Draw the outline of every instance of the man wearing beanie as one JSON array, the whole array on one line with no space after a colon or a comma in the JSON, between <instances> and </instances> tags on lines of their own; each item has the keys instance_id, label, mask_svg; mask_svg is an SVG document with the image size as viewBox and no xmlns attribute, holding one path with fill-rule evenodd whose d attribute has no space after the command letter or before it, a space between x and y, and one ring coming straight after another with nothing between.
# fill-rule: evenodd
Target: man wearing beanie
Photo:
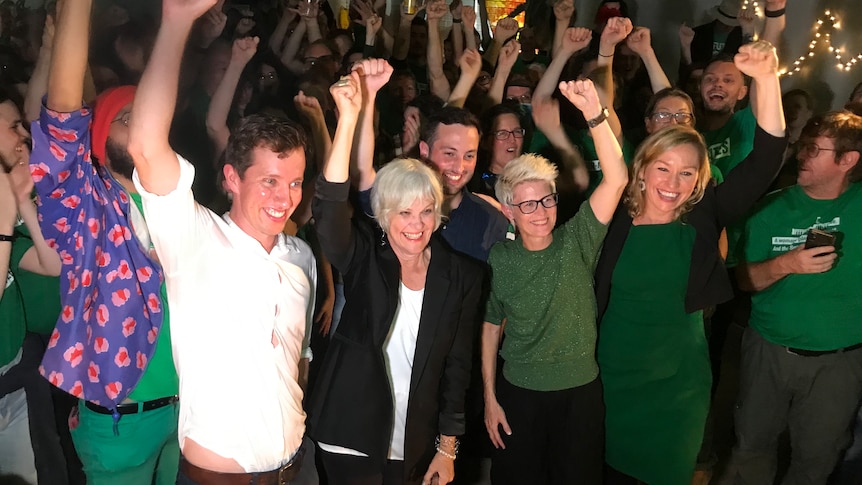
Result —
<instances>
[{"instance_id":1,"label":"man wearing beanie","mask_svg":"<svg viewBox=\"0 0 862 485\"><path fill-rule=\"evenodd\" d=\"M177 438L178 382L173 363L164 284L159 265L149 256L150 240L139 197L130 178L134 167L127 150L129 117L136 88L132 86L118 86L99 95L92 109L81 104L87 57L91 0L66 1L58 16L47 98L38 121L33 122L33 151L29 165L39 197L42 230L61 256L61 314L51 338L40 370L51 383L81 399L70 420L70 429L89 484L174 484L180 459Z\"/></svg>"}]
</instances>

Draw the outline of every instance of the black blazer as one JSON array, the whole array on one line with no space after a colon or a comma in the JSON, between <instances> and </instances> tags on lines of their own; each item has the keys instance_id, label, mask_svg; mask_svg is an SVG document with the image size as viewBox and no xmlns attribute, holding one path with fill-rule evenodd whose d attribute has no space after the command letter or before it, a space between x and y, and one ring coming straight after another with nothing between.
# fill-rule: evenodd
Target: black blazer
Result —
<instances>
[{"instance_id":1,"label":"black blazer","mask_svg":"<svg viewBox=\"0 0 862 485\"><path fill-rule=\"evenodd\" d=\"M400 281L400 263L379 227L360 214L351 222L348 198L349 184L332 184L320 177L312 207L322 251L343 276L346 301L339 326L333 335L311 399L308 424L310 436L317 441L346 447L366 453L383 467L387 458L392 426L393 401L382 348L396 314ZM437 434L460 435L465 432L465 397L470 378L473 345L485 286L485 271L479 263L453 252L436 233L431 239L431 258L427 274L412 372L405 435L405 483L420 483L435 453L434 441Z\"/></svg>"},{"instance_id":2,"label":"black blazer","mask_svg":"<svg viewBox=\"0 0 862 485\"><path fill-rule=\"evenodd\" d=\"M692 255L685 302L686 311L691 312L729 300L734 296L727 273L718 251L718 241L722 228L746 215L751 206L763 195L780 169L787 139L771 136L757 125L752 152L726 176L725 181L717 187L713 182L708 186L702 200L688 213L683 216L683 220L694 227L696 234ZM612 274L632 225L632 219L621 201L611 222L598 263L595 277L599 323L602 319L610 298Z\"/></svg>"}]
</instances>

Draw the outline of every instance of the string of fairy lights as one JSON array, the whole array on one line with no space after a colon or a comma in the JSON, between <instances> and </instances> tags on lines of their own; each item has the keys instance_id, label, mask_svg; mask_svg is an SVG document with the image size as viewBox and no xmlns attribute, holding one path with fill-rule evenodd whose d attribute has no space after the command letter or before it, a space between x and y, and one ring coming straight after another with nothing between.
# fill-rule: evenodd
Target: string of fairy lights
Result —
<instances>
[{"instance_id":1,"label":"string of fairy lights","mask_svg":"<svg viewBox=\"0 0 862 485\"><path fill-rule=\"evenodd\" d=\"M837 47L832 44L832 33L841 29L841 24L837 15L827 8L815 23L813 28L814 34L808 46L808 52L798 58L789 66L780 70L779 73L782 76L791 76L800 72L807 62L816 55L816 49L820 44L833 56L836 63L836 67L839 71L848 72L859 64L862 64L862 53L855 55L848 56L844 49Z\"/></svg>"},{"instance_id":2,"label":"string of fairy lights","mask_svg":"<svg viewBox=\"0 0 862 485\"><path fill-rule=\"evenodd\" d=\"M838 70L844 72L849 72L859 64L862 64L862 53L852 56L847 56L845 49L832 45L832 33L842 28L839 18L830 9L826 9L822 15L818 18L813 27L813 36L808 45L808 52L794 60L793 64L779 70L779 76L792 76L802 70L807 62L816 55L818 45L822 45L834 59ZM761 19L763 15L761 6L755 1L743 0L741 9L753 8L756 16Z\"/></svg>"}]
</instances>

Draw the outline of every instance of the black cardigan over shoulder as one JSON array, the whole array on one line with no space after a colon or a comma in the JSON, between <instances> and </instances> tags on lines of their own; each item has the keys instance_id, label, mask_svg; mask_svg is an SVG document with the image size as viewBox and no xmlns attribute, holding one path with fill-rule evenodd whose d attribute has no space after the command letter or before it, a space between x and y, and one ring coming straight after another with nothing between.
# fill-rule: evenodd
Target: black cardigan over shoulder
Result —
<instances>
[{"instance_id":1,"label":"black cardigan over shoulder","mask_svg":"<svg viewBox=\"0 0 862 485\"><path fill-rule=\"evenodd\" d=\"M718 242L722 229L746 215L751 206L764 194L781 167L787 139L771 136L757 125L752 152L726 176L725 181L719 185L712 183L707 187L703 199L682 219L695 228L696 236L692 254L685 304L686 312L693 312L731 299L734 294L718 249ZM599 323L603 316L610 298L612 276L632 224L632 219L621 201L610 224L595 275ZM648 249L643 247L645 257L650 257Z\"/></svg>"}]
</instances>

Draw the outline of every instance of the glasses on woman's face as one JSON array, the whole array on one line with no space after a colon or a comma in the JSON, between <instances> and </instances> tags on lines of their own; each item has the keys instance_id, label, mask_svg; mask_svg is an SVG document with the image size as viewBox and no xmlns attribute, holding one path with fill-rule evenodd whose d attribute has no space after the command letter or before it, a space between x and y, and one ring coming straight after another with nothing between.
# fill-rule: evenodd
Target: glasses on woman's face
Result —
<instances>
[{"instance_id":1,"label":"glasses on woman's face","mask_svg":"<svg viewBox=\"0 0 862 485\"><path fill-rule=\"evenodd\" d=\"M521 128L513 130L498 130L494 132L494 135L497 140L507 140L510 135L517 139L518 138L523 138L525 134L525 129Z\"/></svg>"},{"instance_id":2,"label":"glasses on woman's face","mask_svg":"<svg viewBox=\"0 0 862 485\"><path fill-rule=\"evenodd\" d=\"M660 123L670 123L673 118L680 124L688 124L692 121L693 117L691 113L681 112L677 113L663 112L657 112L652 114L650 118L655 122Z\"/></svg>"},{"instance_id":3,"label":"glasses on woman's face","mask_svg":"<svg viewBox=\"0 0 862 485\"><path fill-rule=\"evenodd\" d=\"M517 208L525 215L535 212L538 208L539 204L546 208L550 208L555 207L558 203L558 193L552 193L539 200L529 200L514 204L516 203L509 204Z\"/></svg>"},{"instance_id":4,"label":"glasses on woman's face","mask_svg":"<svg viewBox=\"0 0 862 485\"><path fill-rule=\"evenodd\" d=\"M833 148L826 148L820 147L814 143L804 143L799 146L799 154L807 158L816 158L820 153L820 151L827 151L836 152L837 150Z\"/></svg>"}]
</instances>

